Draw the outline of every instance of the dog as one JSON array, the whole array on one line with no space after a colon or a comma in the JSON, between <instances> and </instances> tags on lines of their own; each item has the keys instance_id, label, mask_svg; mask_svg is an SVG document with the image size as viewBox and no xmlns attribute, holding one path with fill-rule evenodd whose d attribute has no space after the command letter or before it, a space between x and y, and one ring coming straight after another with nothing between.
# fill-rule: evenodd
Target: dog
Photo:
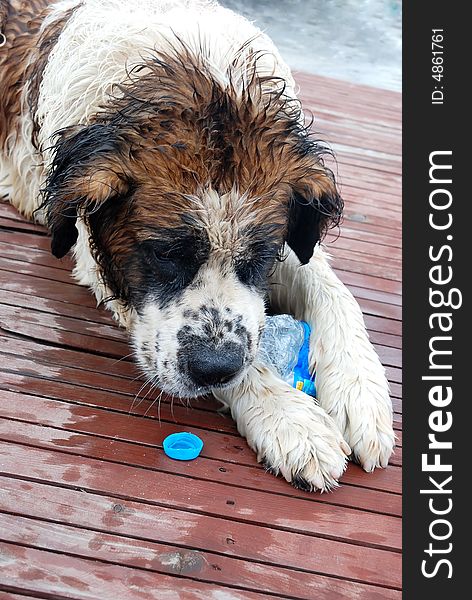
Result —
<instances>
[{"instance_id":1,"label":"dog","mask_svg":"<svg viewBox=\"0 0 472 600\"><path fill-rule=\"evenodd\" d=\"M52 252L58 259L73 251L76 280L90 289L128 331L140 368L153 384L171 395L189 398L211 393L230 410L240 432L268 470L306 491L334 489L351 455L367 471L386 466L394 447L391 401L384 369L368 337L359 305L331 269L321 242L326 229L340 222L343 204L332 172L323 163L328 148L310 134L291 73L271 39L244 18L210 0L62 0L58 2L9 0L1 3L3 46L0 50L0 176L3 191L22 214L50 227ZM274 311L290 314L309 323L315 332L310 343L309 365L317 375L318 401L291 387L257 357L267 307Z\"/></svg>"}]
</instances>

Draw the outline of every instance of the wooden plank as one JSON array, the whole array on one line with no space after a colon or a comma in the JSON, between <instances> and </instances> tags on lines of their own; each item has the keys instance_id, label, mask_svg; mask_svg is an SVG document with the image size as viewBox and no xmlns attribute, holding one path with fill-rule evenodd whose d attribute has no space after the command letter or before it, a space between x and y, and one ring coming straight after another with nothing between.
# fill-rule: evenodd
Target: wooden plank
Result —
<instances>
[{"instance_id":1,"label":"wooden plank","mask_svg":"<svg viewBox=\"0 0 472 600\"><path fill-rule=\"evenodd\" d=\"M385 240L385 245L391 245L394 247L402 247L401 231L392 231L381 227L381 226L367 222L361 213L352 213L343 217L339 230L335 229L331 230L336 234L337 231L343 232L345 228L354 234L350 233L352 238L356 232L358 237L368 239L368 237L373 235ZM380 238L377 242L381 242ZM396 242L392 241L396 238Z\"/></svg>"},{"instance_id":2,"label":"wooden plank","mask_svg":"<svg viewBox=\"0 0 472 600\"><path fill-rule=\"evenodd\" d=\"M340 170L346 166L356 169L368 169L372 174L381 177L386 173L395 175L401 178L402 172L402 164L401 157L390 156L383 153L379 153L375 154L371 153L367 154L355 148L343 147L338 146L339 152L336 156L336 162Z\"/></svg>"},{"instance_id":3,"label":"wooden plank","mask_svg":"<svg viewBox=\"0 0 472 600\"><path fill-rule=\"evenodd\" d=\"M375 343L372 335L370 340L373 342L379 356L383 365L387 367L401 367L402 363L402 351L399 349L390 347L386 347Z\"/></svg>"},{"instance_id":4,"label":"wooden plank","mask_svg":"<svg viewBox=\"0 0 472 600\"><path fill-rule=\"evenodd\" d=\"M396 261L400 261L402 255L401 248L386 246L357 238L357 239L348 238L343 235L339 235L341 236L333 238L331 242L328 238L325 242L326 251L330 252L338 248L346 250L356 255L374 256L378 259L382 260L387 259L395 259Z\"/></svg>"},{"instance_id":5,"label":"wooden plank","mask_svg":"<svg viewBox=\"0 0 472 600\"><path fill-rule=\"evenodd\" d=\"M89 291L84 287L79 286L75 284L70 284L55 282L51 280L43 280L30 275L16 274L14 279L9 272L0 270L0 285L2 289L12 292L17 292L35 297L53 300L91 308L96 308L96 303Z\"/></svg>"},{"instance_id":6,"label":"wooden plank","mask_svg":"<svg viewBox=\"0 0 472 600\"><path fill-rule=\"evenodd\" d=\"M369 289L378 290L389 293L401 295L402 290L401 283L391 280L386 279L382 277L365 275L366 274L355 273L341 269L337 269L336 272L341 281L347 285L353 285Z\"/></svg>"},{"instance_id":7,"label":"wooden plank","mask_svg":"<svg viewBox=\"0 0 472 600\"><path fill-rule=\"evenodd\" d=\"M40 265L31 265L18 261L0 258L0 269L17 274L24 274L51 280L67 284L71 282L71 277L69 272ZM383 302L364 298L365 294L357 298L363 311L367 314L372 314L400 320L401 316L401 309L393 305ZM339 256L339 252L335 251L334 256Z\"/></svg>"},{"instance_id":8,"label":"wooden plank","mask_svg":"<svg viewBox=\"0 0 472 600\"><path fill-rule=\"evenodd\" d=\"M7 334L0 332L1 348L2 353L12 354L50 364L66 366L73 365L73 368L105 374L130 380L134 380L142 374L133 361L131 356L118 360L99 355L77 351L52 345L48 345L23 337L12 337Z\"/></svg>"},{"instance_id":9,"label":"wooden plank","mask_svg":"<svg viewBox=\"0 0 472 600\"><path fill-rule=\"evenodd\" d=\"M321 98L316 98L312 96L311 104L316 107L315 125L317 121L318 115L326 121L349 126L365 128L371 128L379 133L386 131L391 134L393 132L401 135L401 128L399 120L396 116L392 116L377 114L377 117L374 121L371 114L364 111L358 111L350 113L348 118L345 110L340 110L339 104L330 104ZM397 162L400 157L396 157ZM308 94L303 97L309 97Z\"/></svg>"},{"instance_id":10,"label":"wooden plank","mask_svg":"<svg viewBox=\"0 0 472 600\"><path fill-rule=\"evenodd\" d=\"M401 310L402 302L402 295L389 292L385 292L381 290L369 289L352 285L347 285L351 292L358 300L362 298L364 299L373 300L381 303L395 306L400 308L398 315L400 321L402 316Z\"/></svg>"},{"instance_id":11,"label":"wooden plank","mask_svg":"<svg viewBox=\"0 0 472 600\"><path fill-rule=\"evenodd\" d=\"M41 397L65 400L83 407L87 406L106 410L110 409L128 416L122 427L124 440L129 440L132 434L129 415L141 415L147 411L147 419L152 420L157 418L159 422L159 432L164 436L173 433L183 426L201 436L206 443L202 455L229 463L236 463L257 466L254 453L249 449L241 438L224 437L211 439L211 433L202 429L205 425L210 427L209 418L193 410L184 410L177 406L171 409L166 402L162 402L160 410L149 411L149 403L133 407L130 397L101 390L98 394L93 388L79 387L66 383L62 383L5 372L2 376L1 387L16 393L36 394ZM397 493L401 493L401 474L392 467L386 476L384 470L377 470L367 476L363 471L352 464L343 476L343 482ZM158 442L155 437L157 431L155 426L151 426L149 444L156 446ZM224 418L220 416L221 420L219 427L235 427L229 419L224 425ZM81 413L83 409L74 408L77 412L77 427L82 422ZM64 407L69 410L68 419L73 418L74 407ZM135 425L140 430L145 426L139 422ZM94 422L98 421L99 413L94 413ZM227 436L229 431L224 429L221 433ZM5 391L1 393L5 396Z\"/></svg>"},{"instance_id":12,"label":"wooden plank","mask_svg":"<svg viewBox=\"0 0 472 600\"><path fill-rule=\"evenodd\" d=\"M358 176L359 169L353 169L349 178L349 166L346 175L342 174L338 176L337 184L344 202L345 207L349 209L360 209L373 216L380 217L384 216L388 224L379 220L379 226L400 229L399 224L402 212L401 205L398 201L400 189L400 186L392 185L384 181L382 177L377 176L375 180L375 184L370 181L363 181L362 170Z\"/></svg>"},{"instance_id":13,"label":"wooden plank","mask_svg":"<svg viewBox=\"0 0 472 600\"><path fill-rule=\"evenodd\" d=\"M16 274L14 282L10 273L0 271L0 283L2 287L0 291L0 300L8 304L15 305L16 293L18 297L19 306L34 308L48 312L58 312L63 315L101 322L115 323L111 317L111 313L102 308L96 308L91 299L90 293L85 289L72 283L64 285L64 292L63 299L59 298L61 286L53 281L45 283L33 275ZM369 275L362 276L348 271L338 270L337 273L341 280L355 292L359 290L358 297L375 299L393 304L398 305L401 297L401 289L396 282ZM30 297L34 295L34 304ZM87 302L83 302L85 294Z\"/></svg>"},{"instance_id":14,"label":"wooden plank","mask_svg":"<svg viewBox=\"0 0 472 600\"><path fill-rule=\"evenodd\" d=\"M371 225L370 231L376 231L380 233L385 233L389 235L401 235L401 230L398 219L393 217L388 219L383 218L381 210L377 211L377 214L373 214L371 210L367 211L365 206L361 205L356 206L354 202L346 202L345 208L342 220L355 223L362 223L362 225Z\"/></svg>"},{"instance_id":15,"label":"wooden plank","mask_svg":"<svg viewBox=\"0 0 472 600\"><path fill-rule=\"evenodd\" d=\"M0 590L0 600L31 600L31 596L26 596L14 593L6 592ZM2 586L1 581L0 583L0 589Z\"/></svg>"},{"instance_id":16,"label":"wooden plank","mask_svg":"<svg viewBox=\"0 0 472 600\"><path fill-rule=\"evenodd\" d=\"M138 398L148 398L150 389L144 387L140 382L117 377L103 373L96 373L92 376L88 371L69 367L43 363L25 358L15 357L6 363L2 387L6 387L10 381L15 386L15 372L17 373L16 382L24 382L25 390L31 393L42 388L46 379L46 388L49 394L53 394L56 388L62 399L80 398L80 402L87 402L90 396L93 405L112 406L117 407L130 413L134 412L133 407ZM170 399L156 391L149 397L150 402L160 396L160 401L157 407L158 416L162 420L179 421L188 425L194 425L201 422L198 408L191 411L177 403L173 407L169 407ZM234 431L233 423L229 425L219 416L211 413L204 418L208 425L223 432ZM392 367L387 367L387 371L391 377L399 376L400 370ZM100 393L97 400L91 392L95 387L99 387ZM60 383L59 387L50 385L53 380ZM140 405L139 412L144 408L149 411L148 405ZM38 379L33 381L35 374ZM394 371L393 376L389 371Z\"/></svg>"},{"instance_id":17,"label":"wooden plank","mask_svg":"<svg viewBox=\"0 0 472 600\"><path fill-rule=\"evenodd\" d=\"M41 278L41 279L57 281L65 283L69 283L73 282L71 273L67 270L54 268L31 262L29 263L8 258L2 258L0 255L0 269L12 273L19 273L26 274Z\"/></svg>"},{"instance_id":18,"label":"wooden plank","mask_svg":"<svg viewBox=\"0 0 472 600\"><path fill-rule=\"evenodd\" d=\"M78 369L100 373L133 380L140 378L135 388L137 393L142 380L141 373L132 360L131 351L129 356L124 356L123 360L114 359L96 354L92 355L84 352L80 352L66 348L59 348L55 346L46 345L24 337L11 337L6 333L0 331L1 347L2 352L39 361L48 364L61 365L65 367L72 365ZM378 341L385 342L376 346L381 358L386 365L401 366L401 352L390 340L396 340L396 336L388 336L373 332L370 337L374 345ZM390 342L390 347L384 344Z\"/></svg>"},{"instance_id":19,"label":"wooden plank","mask_svg":"<svg viewBox=\"0 0 472 600\"><path fill-rule=\"evenodd\" d=\"M11 244L2 243L0 247L0 254L4 254L0 266L3 270L25 274L35 277L40 277L70 284L74 283L67 267L37 248L32 248L27 251ZM326 250L340 257L357 257L358 260L366 262L368 257L374 256L379 257L378 251L380 246L357 239L353 240L346 239L342 237L333 237L326 244ZM390 263L394 268L398 268L398 263L383 257L382 262L383 266L388 267ZM384 248L383 252L391 258L397 256L392 248ZM355 255L351 250L356 250Z\"/></svg>"},{"instance_id":20,"label":"wooden plank","mask_svg":"<svg viewBox=\"0 0 472 600\"><path fill-rule=\"evenodd\" d=\"M17 272L50 279L72 283L72 277L67 273L71 266L69 262L59 261L46 252L33 247L28 250L12 244L0 243L0 253L3 257L1 268L13 272ZM343 233L341 237L331 235L326 246L327 251L349 249L350 254L354 250L359 259L364 254L368 256L381 256L398 258L399 254L389 246L387 247L358 239L359 234L354 235L356 239L348 238L343 228ZM17 264L22 262L27 265Z\"/></svg>"},{"instance_id":21,"label":"wooden plank","mask_svg":"<svg viewBox=\"0 0 472 600\"><path fill-rule=\"evenodd\" d=\"M0 542L0 551L3 555L2 576L2 585L11 589L43 594L50 598L55 596L80 600L95 600L99 598L120 598L120 600L176 600L176 585L180 598L198 598L203 600L221 597L230 600L261 599L262 595L246 590L242 591L188 579L179 578L178 581L173 577L155 572L151 573L113 564L106 564L91 560L38 550L26 547Z\"/></svg>"},{"instance_id":22,"label":"wooden plank","mask_svg":"<svg viewBox=\"0 0 472 600\"><path fill-rule=\"evenodd\" d=\"M0 216L0 227L5 230L10 231L23 231L46 235L42 227L34 225L34 224L22 221L12 220L13 219L5 218Z\"/></svg>"},{"instance_id":23,"label":"wooden plank","mask_svg":"<svg viewBox=\"0 0 472 600\"><path fill-rule=\"evenodd\" d=\"M401 219L401 205L398 201L401 189L401 178L397 177L398 181L392 181L376 173L374 176L369 170L348 166L343 166L343 175L338 179L338 183L342 196L346 198L348 203L352 200L356 203L366 206L366 211L371 207L385 210L388 215L394 218Z\"/></svg>"},{"instance_id":24,"label":"wooden plank","mask_svg":"<svg viewBox=\"0 0 472 600\"><path fill-rule=\"evenodd\" d=\"M377 469L372 473L367 475L359 466L351 463L342 478L343 484L350 484L362 487L395 493L401 495L402 491L402 473L401 468L391 465L384 469Z\"/></svg>"},{"instance_id":25,"label":"wooden plank","mask_svg":"<svg viewBox=\"0 0 472 600\"><path fill-rule=\"evenodd\" d=\"M33 235L27 232L13 231L5 231L0 228L0 241L6 242L10 244L15 244L24 247L34 247L50 253L51 241L49 237L40 235Z\"/></svg>"},{"instance_id":26,"label":"wooden plank","mask_svg":"<svg viewBox=\"0 0 472 600\"><path fill-rule=\"evenodd\" d=\"M326 121L317 131L317 137L325 140L329 140L329 143L334 146L337 144L352 146L365 151L384 152L386 146L388 143L388 153L397 157L401 156L401 139L398 135L387 135L383 136L373 133L375 132L362 133L358 130L349 130L335 125Z\"/></svg>"},{"instance_id":27,"label":"wooden plank","mask_svg":"<svg viewBox=\"0 0 472 600\"><path fill-rule=\"evenodd\" d=\"M393 367L386 365L385 369L389 382L402 383L402 370L399 368Z\"/></svg>"},{"instance_id":28,"label":"wooden plank","mask_svg":"<svg viewBox=\"0 0 472 600\"><path fill-rule=\"evenodd\" d=\"M339 230L335 229L329 230L324 241L326 247L331 241L335 242L337 239L350 240L360 240L378 246L378 247L395 248L402 249L402 240L397 236L393 236L377 231L369 231L359 227L359 223L351 221L352 222L344 222L341 226Z\"/></svg>"},{"instance_id":29,"label":"wooden plank","mask_svg":"<svg viewBox=\"0 0 472 600\"><path fill-rule=\"evenodd\" d=\"M385 171L401 176L402 172L402 162L401 157L392 155L387 152L364 152L359 148L337 144L330 146L335 153L336 163L340 167L335 171L341 170L343 165L348 165L354 168L366 168L381 176Z\"/></svg>"},{"instance_id":30,"label":"wooden plank","mask_svg":"<svg viewBox=\"0 0 472 600\"><path fill-rule=\"evenodd\" d=\"M26 309L0 303L0 327L6 332L38 340L46 340L50 343L113 357L120 359L130 354L131 349L128 343L126 332L116 326L82 320ZM396 335L400 333L400 323L396 326L394 320L385 321L388 325L384 325L384 320L378 321L375 315L366 314L365 318L368 328L374 330L387 331L391 334ZM385 347L380 343L382 338L376 338L378 352L387 365L398 366L401 360L401 353L390 347ZM381 318L389 314L394 315L396 307L392 305L388 310L378 311L384 313ZM371 301L365 299L366 306L375 306ZM393 381L400 381L397 377Z\"/></svg>"},{"instance_id":31,"label":"wooden plank","mask_svg":"<svg viewBox=\"0 0 472 600\"><path fill-rule=\"evenodd\" d=\"M382 111L398 123L401 107L401 95L396 92L386 90L344 81L332 80L326 77L299 72L295 72L294 75L298 84L303 87L302 92L315 94L316 98L330 106L336 106L339 101L344 113L350 116L352 114L356 115L361 114L364 108L367 116L372 114L373 110Z\"/></svg>"},{"instance_id":32,"label":"wooden plank","mask_svg":"<svg viewBox=\"0 0 472 600\"><path fill-rule=\"evenodd\" d=\"M332 253L333 257L332 264L335 270L344 270L394 281L401 282L401 267L386 267L377 263L369 263L357 260L357 256L352 254L349 256L341 256L340 252Z\"/></svg>"},{"instance_id":33,"label":"wooden plank","mask_svg":"<svg viewBox=\"0 0 472 600\"><path fill-rule=\"evenodd\" d=\"M388 194L384 193L382 198L380 193L375 190L367 190L361 187L362 183L354 184L343 183L339 183L338 188L344 201L345 217L348 218L351 213L359 216L351 221L362 223L363 219L358 217L362 216L376 225L375 229L378 233L386 236L387 238L395 235L399 238L394 247L401 247L401 229L398 224L401 220L401 208L395 200L394 194ZM383 251L380 250L379 256L384 256Z\"/></svg>"},{"instance_id":34,"label":"wooden plank","mask_svg":"<svg viewBox=\"0 0 472 600\"><path fill-rule=\"evenodd\" d=\"M383 141L385 145L394 137L401 139L401 128L398 120L385 118L373 120L371 115L367 116L365 112L354 112L347 117L346 114L339 111L338 107L315 100L316 108L315 124L319 126L320 132L323 124L334 125L338 130L343 129L351 133L356 132L376 135L377 139Z\"/></svg>"},{"instance_id":35,"label":"wooden plank","mask_svg":"<svg viewBox=\"0 0 472 600\"><path fill-rule=\"evenodd\" d=\"M136 381L141 373L128 356L125 360L116 360L105 357L42 344L23 338L8 337L0 333L2 351L7 354L22 356L15 364L15 357L6 358L5 367L9 372L18 371L23 376L27 370L30 377L33 373L31 363L24 363L29 358L40 363L58 366L63 366L65 370L56 379L75 384L89 386L90 375L77 373L77 369L81 371L90 371L94 373L104 375L109 384L102 383L102 390L106 388L130 395L137 399L147 397L149 388L142 386L141 381ZM199 399L192 401L192 406L213 411L217 410L220 406L218 402ZM120 387L117 377L132 382ZM41 379L51 374L45 370L40 371ZM168 396L162 395L162 402L169 402ZM70 374L70 380L65 374ZM68 367L71 363L75 367ZM78 378L73 376L78 374Z\"/></svg>"},{"instance_id":36,"label":"wooden plank","mask_svg":"<svg viewBox=\"0 0 472 600\"><path fill-rule=\"evenodd\" d=\"M66 323L67 317L52 316L47 313L37 313L22 311L10 306L0 305L0 327L6 332L36 339L42 340L62 346L85 350L92 353L96 353L118 358L122 358L131 352L126 340L111 339L111 335L104 337L92 334L99 328L107 328L107 325L98 324L88 321L84 321L84 330L88 330L91 335L70 331L63 327ZM124 334L117 329L111 328L103 330L118 336ZM23 317L16 319L12 316L16 313L24 313ZM80 330L81 321L73 327Z\"/></svg>"},{"instance_id":37,"label":"wooden plank","mask_svg":"<svg viewBox=\"0 0 472 600\"><path fill-rule=\"evenodd\" d=\"M0 199L0 228L15 229L29 231L37 234L46 235L46 230L43 226L36 224L31 221L26 219L21 215L18 212L6 199Z\"/></svg>"},{"instance_id":38,"label":"wooden plank","mask_svg":"<svg viewBox=\"0 0 472 600\"><path fill-rule=\"evenodd\" d=\"M152 469L248 489L263 489L267 492L300 498L310 502L321 502L395 516L401 516L401 498L397 495L381 491L374 492L353 486L343 486L333 494L325 494L315 495L299 491L290 486L281 478L276 478L260 469L238 464L232 465L206 458L205 453L197 463L171 461L162 455L162 444L159 442L159 449L155 447L143 447L139 440L139 435L131 442L123 442L109 430L107 435L100 437L77 432L82 430L71 427L50 427L50 419L47 415L43 422L42 418L19 422L0 417L0 440L22 443L45 449L59 449L63 452L134 466ZM42 425L31 424L39 421ZM23 419L20 414L17 419ZM1 414L6 415L2 409Z\"/></svg>"},{"instance_id":39,"label":"wooden plank","mask_svg":"<svg viewBox=\"0 0 472 600\"><path fill-rule=\"evenodd\" d=\"M116 327L118 327L111 317L111 313L102 308L88 308L48 299L44 299L39 297L34 298L30 296L16 292L11 292L0 289L0 303L20 308L28 308L56 315L57 314L74 318L81 319L98 323L104 323ZM373 343L388 347L401 348L401 337L387 333L370 330L370 338ZM355 288L350 287L356 297L359 297L364 292L364 288L356 288L361 291L359 295Z\"/></svg>"},{"instance_id":40,"label":"wooden plank","mask_svg":"<svg viewBox=\"0 0 472 600\"><path fill-rule=\"evenodd\" d=\"M387 347L402 349L402 337L393 335L372 331L368 331L370 339L374 345L381 345Z\"/></svg>"},{"instance_id":41,"label":"wooden plank","mask_svg":"<svg viewBox=\"0 0 472 600\"><path fill-rule=\"evenodd\" d=\"M325 101L328 106L333 106L340 102L343 112L348 115L361 113L365 109L368 116L372 114L373 109L381 111L395 120L395 122L400 123L401 94L356 83L335 80L322 76L295 71L294 76L301 89L301 94L304 98L308 93L313 94L317 101ZM371 120L379 120L371 118Z\"/></svg>"},{"instance_id":42,"label":"wooden plank","mask_svg":"<svg viewBox=\"0 0 472 600\"><path fill-rule=\"evenodd\" d=\"M295 72L294 76L301 89L301 94L304 99L309 102L309 98L314 98L317 103L331 107L340 106L344 114L351 115L365 115L368 120L378 122L380 113L386 119L390 118L395 123L400 124L401 96L397 93L386 93L386 90L381 90L377 88L362 87L357 84L350 84L346 81L340 82L307 73Z\"/></svg>"},{"instance_id":43,"label":"wooden plank","mask_svg":"<svg viewBox=\"0 0 472 600\"><path fill-rule=\"evenodd\" d=\"M362 298L358 297L357 299L362 310L365 314L374 315L382 317L393 320L401 321L402 316L402 312L401 307L392 304L388 304L374 300Z\"/></svg>"},{"instance_id":44,"label":"wooden plank","mask_svg":"<svg viewBox=\"0 0 472 600\"><path fill-rule=\"evenodd\" d=\"M394 167L401 166L401 161L397 161L397 165L390 164L390 170L383 169L374 163L368 161L368 157L359 161L343 154L336 160L327 158L326 164L337 174L341 177L341 182L347 182L347 185L363 190L373 191L377 193L380 201L387 203L392 207L399 208L401 205L399 198L401 194L402 181L401 170Z\"/></svg>"},{"instance_id":45,"label":"wooden plank","mask_svg":"<svg viewBox=\"0 0 472 600\"><path fill-rule=\"evenodd\" d=\"M18 308L8 305L0 304L0 319L6 328L12 328L9 330L20 333L29 329L20 325L16 327L18 321L29 325L34 332L35 325L42 328L55 329L70 333L76 333L84 337L91 337L114 342L120 342L120 344L115 346L111 343L110 348L127 349L127 334L124 329L120 328L114 323L110 325L81 320L60 315L52 315L31 309Z\"/></svg>"},{"instance_id":46,"label":"wooden plank","mask_svg":"<svg viewBox=\"0 0 472 600\"><path fill-rule=\"evenodd\" d=\"M74 282L72 277L63 275L55 271L69 272L73 266L69 256L59 261L48 252L31 245L28 249L19 245L0 241L0 255L3 259L5 269L12 271L16 263L9 262L13 260L35 266L35 271L27 271L25 265L19 265L27 273L39 276L43 273L46 278L60 278L68 283ZM347 228L342 227L342 235L328 234L325 244L327 251L337 247L352 250L369 255L399 258L398 250L401 246L401 242L397 238L396 245L392 244L389 236L383 234L367 232L363 230L356 230L355 227ZM42 269L39 267L48 267L54 271Z\"/></svg>"},{"instance_id":47,"label":"wooden plank","mask_svg":"<svg viewBox=\"0 0 472 600\"><path fill-rule=\"evenodd\" d=\"M33 247L26 248L20 245L4 241L0 241L0 257L21 261L28 263L41 265L68 271L72 270L73 266L72 260L69 255L60 260L54 257L50 252ZM5 233L0 229L0 239L7 239L10 237L1 234Z\"/></svg>"},{"instance_id":48,"label":"wooden plank","mask_svg":"<svg viewBox=\"0 0 472 600\"><path fill-rule=\"evenodd\" d=\"M8 218L22 222L30 222L20 214L15 207L14 208L4 196L2 200L0 196L0 217Z\"/></svg>"},{"instance_id":49,"label":"wooden plank","mask_svg":"<svg viewBox=\"0 0 472 600\"><path fill-rule=\"evenodd\" d=\"M127 410L131 404L131 399L148 397L148 388L142 387L139 381L130 381L125 377L121 379L108 376L101 368L91 369L99 375L95 377L86 372L93 367L95 356L100 359L100 355L94 355L87 360L84 359L84 364L79 363L79 368L63 365L59 362L53 365L47 365L47 360L42 366L34 361L18 357L9 360L9 364L4 366L3 388L11 389L6 386L20 386L22 391L28 391L27 384L32 393L38 393L45 385L52 395L54 390L60 390L63 385L74 384L67 388L68 397L73 398L77 396L77 392L82 395L89 393L86 388L92 388L96 385L100 385L101 397L108 398L108 391L124 395L123 401L127 403ZM394 398L401 398L401 386L391 380L391 393ZM125 356L126 360L112 361L123 367L123 374L127 373L126 362L129 357ZM195 407L201 405L202 399L192 400L190 404ZM5 345L12 345L11 338L6 338ZM394 410L401 411L400 404L395 403ZM163 395L162 402L167 402L167 397ZM29 348L25 348L26 355ZM112 399L108 400L113 403Z\"/></svg>"},{"instance_id":50,"label":"wooden plank","mask_svg":"<svg viewBox=\"0 0 472 600\"><path fill-rule=\"evenodd\" d=\"M397 384L390 382L390 387L391 395L397 398L401 398L402 396L402 386L399 384Z\"/></svg>"},{"instance_id":51,"label":"wooden plank","mask_svg":"<svg viewBox=\"0 0 472 600\"><path fill-rule=\"evenodd\" d=\"M173 507L157 506L107 495L92 494L84 490L79 494L68 487L56 487L30 481L0 477L0 509L9 512L14 512L52 521L61 522L86 529L96 530L154 542L176 545L281 567L292 567L304 571L368 582L377 585L399 588L401 584L400 572L401 554L307 536L291 532L265 528L250 524L233 522L210 515L199 515ZM337 560L326 560L326 556L334 556Z\"/></svg>"},{"instance_id":52,"label":"wooden plank","mask_svg":"<svg viewBox=\"0 0 472 600\"><path fill-rule=\"evenodd\" d=\"M231 488L229 495L226 486L217 483L206 482L119 464L110 464L100 460L88 459L85 464L81 457L3 442L0 451L1 473L31 479L72 485L97 493L115 495L132 500L184 509L200 513L210 513L236 521L268 526L272 528L298 532L310 536L319 536L389 550L401 550L401 529L399 519L386 515L380 515L337 506L301 502L294 498L284 497L282 501L276 496L256 490Z\"/></svg>"},{"instance_id":53,"label":"wooden plank","mask_svg":"<svg viewBox=\"0 0 472 600\"><path fill-rule=\"evenodd\" d=\"M344 92L338 88L334 88L330 86L329 96L326 98L316 92L316 97L313 93L314 89L313 83L305 92L311 96L316 105L315 125L319 113L327 120L348 127L363 129L368 132L375 131L380 134L384 133L387 135L401 131L401 121L399 118L400 112L396 113L386 110L389 108L379 103L376 96L377 90L370 94L362 96L362 102L348 113L345 109L340 111L339 108L340 104L336 100L336 94L340 97ZM357 92L349 93L349 100L353 95L354 101L358 96ZM383 110L383 118L378 112ZM371 117L376 113L376 118ZM327 89L324 86L320 89ZM368 105L368 111L365 110Z\"/></svg>"},{"instance_id":54,"label":"wooden plank","mask_svg":"<svg viewBox=\"0 0 472 600\"><path fill-rule=\"evenodd\" d=\"M214 584L234 586L248 590L302 599L313 597L329 599L341 598L347 600L360 597L378 599L381 592L385 598L399 598L399 591L387 590L299 571L295 572L285 568L268 566L202 551L189 550L184 548L141 540L135 540L113 534L80 529L74 527L4 514L0 514L0 531L6 532L1 536L6 541L38 548L140 569L183 577Z\"/></svg>"},{"instance_id":55,"label":"wooden plank","mask_svg":"<svg viewBox=\"0 0 472 600\"><path fill-rule=\"evenodd\" d=\"M27 308L49 313L90 321L97 323L103 323L116 326L116 322L113 320L111 312L107 310L102 306L92 308L69 303L57 300L24 294L17 291L9 291L5 289L0 289L0 303L21 308Z\"/></svg>"}]
</instances>

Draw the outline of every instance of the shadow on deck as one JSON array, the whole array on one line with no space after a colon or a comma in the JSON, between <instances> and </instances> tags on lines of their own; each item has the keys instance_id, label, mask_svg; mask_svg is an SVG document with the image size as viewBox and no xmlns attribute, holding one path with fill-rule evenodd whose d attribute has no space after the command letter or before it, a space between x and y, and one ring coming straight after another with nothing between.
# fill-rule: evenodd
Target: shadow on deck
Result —
<instances>
[{"instance_id":1,"label":"shadow on deck","mask_svg":"<svg viewBox=\"0 0 472 600\"><path fill-rule=\"evenodd\" d=\"M8 204L0 204L0 588L0 600L28 597L131 600L177 598L253 599L274 597L325 600L400 600L401 582L401 202L400 197L401 151L400 94L298 73L303 104L316 115L315 129L332 144L337 156L336 171L347 207L340 237L334 231L326 241L339 277L347 284L362 306L370 335L389 374L399 446L389 468L369 474L350 464L337 492L320 495L296 491L284 481L264 472L229 418L215 412L216 402L195 401L192 409L163 400L159 412L147 399L131 408L135 394L146 396L130 358L125 336L104 310L96 308L91 293L72 282L69 259L58 261L51 256L45 230L22 220ZM191 463L171 461L160 450L164 436L183 429L197 433L205 442L202 457Z\"/></svg>"}]
</instances>

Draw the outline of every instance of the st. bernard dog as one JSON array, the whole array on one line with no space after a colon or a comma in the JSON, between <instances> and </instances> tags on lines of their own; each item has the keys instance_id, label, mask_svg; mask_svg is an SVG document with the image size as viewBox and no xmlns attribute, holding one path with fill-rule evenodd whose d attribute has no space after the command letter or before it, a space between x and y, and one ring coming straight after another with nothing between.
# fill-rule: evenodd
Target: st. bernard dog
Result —
<instances>
[{"instance_id":1,"label":"st. bernard dog","mask_svg":"<svg viewBox=\"0 0 472 600\"><path fill-rule=\"evenodd\" d=\"M394 445L391 404L385 372L368 338L359 305L330 267L319 241L328 227L339 222L343 205L332 173L322 162L327 148L309 134L290 71L271 40L248 20L210 0L2 0L0 7L0 190L23 214L50 227L53 254L60 259L72 248L76 280L87 286L129 332L138 363L151 382L169 394L188 398L211 393L229 408L239 430L267 469L305 490L328 490L336 486L350 454L367 471L386 466ZM258 360L258 346L267 307L307 321L313 328L309 362L317 374L318 402L293 388Z\"/></svg>"}]
</instances>

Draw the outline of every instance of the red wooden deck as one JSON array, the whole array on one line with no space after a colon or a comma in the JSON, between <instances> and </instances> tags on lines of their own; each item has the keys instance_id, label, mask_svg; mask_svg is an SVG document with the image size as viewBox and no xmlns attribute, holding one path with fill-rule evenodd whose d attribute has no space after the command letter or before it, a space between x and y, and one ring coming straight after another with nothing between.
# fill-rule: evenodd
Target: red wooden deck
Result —
<instances>
[{"instance_id":1,"label":"red wooden deck","mask_svg":"<svg viewBox=\"0 0 472 600\"><path fill-rule=\"evenodd\" d=\"M34 597L53 599L128 600L205 598L226 599L287 598L329 600L401 599L401 286L400 181L401 165L400 94L300 74L301 97L316 116L316 129L336 149L336 169L347 207L340 237L335 231L328 239L337 272L359 300L373 340L389 373L399 445L389 468L370 474L351 464L336 492L322 495L302 493L262 470L229 418L219 415L210 401L193 402L193 409L163 401L159 412L147 399L139 404L132 400L142 387L130 357L125 335L103 309L97 309L91 294L71 281L69 260L57 261L49 253L49 241L43 229L23 221L8 204L0 205L0 600ZM205 440L203 456L188 464L167 459L160 448L165 435L183 429L195 432Z\"/></svg>"}]
</instances>

